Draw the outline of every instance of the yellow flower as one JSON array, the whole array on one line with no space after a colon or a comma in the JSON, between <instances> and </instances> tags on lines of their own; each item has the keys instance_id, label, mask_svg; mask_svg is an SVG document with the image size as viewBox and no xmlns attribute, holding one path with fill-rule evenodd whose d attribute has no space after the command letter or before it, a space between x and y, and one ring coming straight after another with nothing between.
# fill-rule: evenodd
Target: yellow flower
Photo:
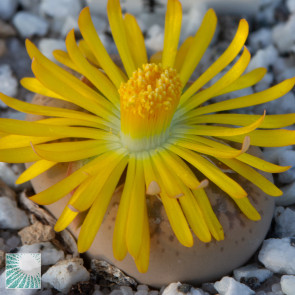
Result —
<instances>
[{"instance_id":1,"label":"yellow flower","mask_svg":"<svg viewBox=\"0 0 295 295\"><path fill-rule=\"evenodd\" d=\"M30 41L26 42L27 50L32 60L32 69L36 78L24 78L21 85L34 92L73 103L82 109L82 111L29 104L1 94L2 101L12 108L27 113L47 116L48 118L34 122L0 119L0 161L17 163L34 162L18 179L17 183L28 181L61 162L84 161L84 165L55 185L31 197L36 203L44 205L52 203L75 191L56 224L55 230L60 231L67 227L80 212L88 211L78 238L78 250L83 253L90 247L102 221L113 193L125 169L127 169L124 187L118 210L113 237L113 249L115 258L122 261L128 252L132 255L139 270L144 273L148 269L150 239L146 195L156 195L161 199L172 228L180 243L190 248L193 244L193 232L202 242L210 242L212 235L217 241L224 238L223 230L213 211L205 192L206 184L211 181L228 194L250 220L260 220L260 215L248 200L246 190L217 167L220 162L252 182L270 196L278 196L283 193L273 184L256 171L256 169L272 173L285 171L290 167L281 167L246 153L250 140L252 145L266 147L291 145L295 143L295 131L278 129L294 124L295 114L262 116L228 113L227 111L263 103L279 98L291 90L295 82L294 78L286 80L264 91L215 103L205 104L213 97L252 86L262 79L266 71L262 67L244 74L251 56L244 44L248 34L248 23L244 20L240 21L235 37L221 56L191 84L187 84L214 35L217 19L213 9L208 10L196 35L188 38L178 47L182 16L181 3L177 0L168 0L165 28L163 51L154 55L148 60L143 37L135 18L129 14L122 16L119 0L109 0L107 10L112 34L124 67L124 72L111 59L95 31L88 8L83 9L79 18L79 26L83 39L77 44L72 30L66 39L67 52L58 50L54 53L57 60L86 78L79 79L43 56ZM243 50L228 72L210 86L204 88L214 77L228 66ZM192 171L192 166L205 176L201 182ZM228 141L242 143L240 150L230 146Z\"/></svg>"}]
</instances>

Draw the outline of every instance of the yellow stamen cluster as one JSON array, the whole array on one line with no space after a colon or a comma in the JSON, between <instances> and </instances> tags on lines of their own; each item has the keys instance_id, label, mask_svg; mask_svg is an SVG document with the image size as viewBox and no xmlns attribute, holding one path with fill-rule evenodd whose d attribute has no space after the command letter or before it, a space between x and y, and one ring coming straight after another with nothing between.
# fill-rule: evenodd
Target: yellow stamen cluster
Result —
<instances>
[{"instance_id":1,"label":"yellow stamen cluster","mask_svg":"<svg viewBox=\"0 0 295 295\"><path fill-rule=\"evenodd\" d=\"M122 83L119 89L119 93L121 98L121 107L125 110L132 111L133 113L143 117L156 115L159 110L171 110L176 104L177 106L180 97L181 87L181 82L175 69L171 68L164 68L159 64L144 64L143 66L133 73L132 77L126 83Z\"/></svg>"},{"instance_id":2,"label":"yellow stamen cluster","mask_svg":"<svg viewBox=\"0 0 295 295\"><path fill-rule=\"evenodd\" d=\"M141 140L148 137L155 139L154 136L160 136L167 131L180 98L182 86L180 79L175 69L171 68L163 68L161 64L145 64L131 75L133 76L125 83L122 83L119 89L121 104L121 129L123 137L128 137L129 144L126 145L130 148L130 139L137 139Z\"/></svg>"}]
</instances>

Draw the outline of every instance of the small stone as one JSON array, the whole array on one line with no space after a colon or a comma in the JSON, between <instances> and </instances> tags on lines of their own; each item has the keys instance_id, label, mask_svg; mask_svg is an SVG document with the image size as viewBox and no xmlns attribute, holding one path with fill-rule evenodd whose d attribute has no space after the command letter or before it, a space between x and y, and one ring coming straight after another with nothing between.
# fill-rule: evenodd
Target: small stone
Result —
<instances>
[{"instance_id":1,"label":"small stone","mask_svg":"<svg viewBox=\"0 0 295 295\"><path fill-rule=\"evenodd\" d=\"M142 290L147 290L148 292L149 288L147 285L138 285L137 287L137 291Z\"/></svg>"},{"instance_id":2,"label":"small stone","mask_svg":"<svg viewBox=\"0 0 295 295\"><path fill-rule=\"evenodd\" d=\"M275 217L275 231L276 235L280 238L289 237L295 236L295 211L289 208L277 207L275 210L274 219Z\"/></svg>"},{"instance_id":3,"label":"small stone","mask_svg":"<svg viewBox=\"0 0 295 295\"><path fill-rule=\"evenodd\" d=\"M10 188L6 183L0 180L0 197L3 196L10 198L11 200L16 202L16 195L15 191Z\"/></svg>"},{"instance_id":4,"label":"small stone","mask_svg":"<svg viewBox=\"0 0 295 295\"><path fill-rule=\"evenodd\" d=\"M154 52L156 52L162 50L163 47L164 33L163 27L156 24L155 24L151 26L147 32L147 37L145 41L146 47Z\"/></svg>"},{"instance_id":5,"label":"small stone","mask_svg":"<svg viewBox=\"0 0 295 295\"><path fill-rule=\"evenodd\" d=\"M135 292L134 295L148 295L148 290L139 290Z\"/></svg>"},{"instance_id":6,"label":"small stone","mask_svg":"<svg viewBox=\"0 0 295 295\"><path fill-rule=\"evenodd\" d=\"M295 23L295 15L291 15L287 22L276 25L273 29L272 34L273 43L275 44L278 49L280 53L285 53L289 52L293 44L294 46L295 39L294 35Z\"/></svg>"},{"instance_id":7,"label":"small stone","mask_svg":"<svg viewBox=\"0 0 295 295\"><path fill-rule=\"evenodd\" d=\"M295 181L285 186L281 187L281 189L283 193L283 195L278 198L276 198L276 205L288 206L294 204L295 204Z\"/></svg>"},{"instance_id":8,"label":"small stone","mask_svg":"<svg viewBox=\"0 0 295 295\"><path fill-rule=\"evenodd\" d=\"M6 245L12 249L18 247L21 243L21 241L19 237L15 235L13 235L13 236L8 239L7 238Z\"/></svg>"},{"instance_id":9,"label":"small stone","mask_svg":"<svg viewBox=\"0 0 295 295\"><path fill-rule=\"evenodd\" d=\"M257 279L258 284L253 284L257 286L258 286L274 274L270 270L263 268L259 268L257 264L251 264L240 268L236 269L233 271L234 277L237 281L242 282L247 285L251 287L250 288L254 289L249 283L253 282L253 278Z\"/></svg>"},{"instance_id":10,"label":"small stone","mask_svg":"<svg viewBox=\"0 0 295 295\"><path fill-rule=\"evenodd\" d=\"M55 61L54 57L52 53L54 50L58 49L62 50L66 50L66 48L64 40L62 40L51 38L45 38L41 39L38 45L39 48L42 53L51 60L54 61Z\"/></svg>"},{"instance_id":11,"label":"small stone","mask_svg":"<svg viewBox=\"0 0 295 295\"><path fill-rule=\"evenodd\" d=\"M62 37L66 37L67 33L68 34L73 28L75 32L78 32L79 30L77 19L76 17L71 16L67 16L64 22L60 31Z\"/></svg>"},{"instance_id":12,"label":"small stone","mask_svg":"<svg viewBox=\"0 0 295 295\"><path fill-rule=\"evenodd\" d=\"M295 274L295 249L290 238L284 238L282 239L269 239L264 241L258 257L259 261L264 264L266 268L267 268L275 273L288 274Z\"/></svg>"},{"instance_id":13,"label":"small stone","mask_svg":"<svg viewBox=\"0 0 295 295\"><path fill-rule=\"evenodd\" d=\"M47 21L40 17L36 15L29 12L21 11L16 14L13 19L13 23L16 28L20 34L23 38L28 38L34 36L43 36L47 34L49 27L49 25Z\"/></svg>"},{"instance_id":14,"label":"small stone","mask_svg":"<svg viewBox=\"0 0 295 295\"><path fill-rule=\"evenodd\" d=\"M101 277L105 280L115 284L120 285L129 286L127 285L135 286L137 285L136 281L132 278L124 274L121 270L105 261L101 260L93 259L91 261L91 268L93 271L93 275L96 277Z\"/></svg>"},{"instance_id":15,"label":"small stone","mask_svg":"<svg viewBox=\"0 0 295 295\"><path fill-rule=\"evenodd\" d=\"M281 278L280 285L281 283L281 288L285 295L294 295L295 285L295 276L291 275L283 275Z\"/></svg>"},{"instance_id":16,"label":"small stone","mask_svg":"<svg viewBox=\"0 0 295 295\"><path fill-rule=\"evenodd\" d=\"M295 13L295 1L293 0L287 0L286 4L288 9L291 13Z\"/></svg>"},{"instance_id":17,"label":"small stone","mask_svg":"<svg viewBox=\"0 0 295 295\"><path fill-rule=\"evenodd\" d=\"M276 48L272 45L269 45L269 46L263 49L258 50L252 58L247 68L247 72L249 72L254 69L260 67L264 67L266 68L270 66L275 62L278 57L278 53Z\"/></svg>"},{"instance_id":18,"label":"small stone","mask_svg":"<svg viewBox=\"0 0 295 295\"><path fill-rule=\"evenodd\" d=\"M7 50L6 43L4 40L0 39L0 58L5 54Z\"/></svg>"},{"instance_id":19,"label":"small stone","mask_svg":"<svg viewBox=\"0 0 295 295\"><path fill-rule=\"evenodd\" d=\"M52 227L52 226L42 224L41 222L37 221L35 223L30 226L24 228L20 231L18 233L21 238L22 242L22 244L26 244L29 245L42 242L46 242L51 240L55 238L55 233Z\"/></svg>"},{"instance_id":20,"label":"small stone","mask_svg":"<svg viewBox=\"0 0 295 295\"><path fill-rule=\"evenodd\" d=\"M279 155L279 165L284 166L292 166L291 169L288 170L279 174L279 181L283 183L290 183L294 181L295 181L295 150L287 150L285 151ZM295 106L295 98L293 94L293 100ZM290 103L289 102L289 107L291 107L292 108ZM292 112L292 110L289 111Z\"/></svg>"},{"instance_id":21,"label":"small stone","mask_svg":"<svg viewBox=\"0 0 295 295\"><path fill-rule=\"evenodd\" d=\"M65 293L69 292L71 286L79 282L84 281L89 281L90 277L89 273L83 265L83 259L79 258L74 258L70 260L64 260L60 261L56 264L48 269L46 273L42 275L42 283L47 284L53 287L59 291Z\"/></svg>"},{"instance_id":22,"label":"small stone","mask_svg":"<svg viewBox=\"0 0 295 295\"><path fill-rule=\"evenodd\" d=\"M16 30L9 24L8 24L5 22L1 20L0 21L0 38L14 37L16 34Z\"/></svg>"},{"instance_id":23,"label":"small stone","mask_svg":"<svg viewBox=\"0 0 295 295\"><path fill-rule=\"evenodd\" d=\"M230 277L224 276L221 280L216 282L214 285L214 286L219 293L221 295L238 295L236 294L243 295L250 295L255 294L255 292L245 285L236 281L236 280Z\"/></svg>"},{"instance_id":24,"label":"small stone","mask_svg":"<svg viewBox=\"0 0 295 295\"><path fill-rule=\"evenodd\" d=\"M123 295L133 295L133 291L131 287L127 286L120 286L120 290L121 290Z\"/></svg>"},{"instance_id":25,"label":"small stone","mask_svg":"<svg viewBox=\"0 0 295 295\"><path fill-rule=\"evenodd\" d=\"M3 266L4 268L5 262L5 255L6 253L2 250L0 250L0 270Z\"/></svg>"},{"instance_id":26,"label":"small stone","mask_svg":"<svg viewBox=\"0 0 295 295\"><path fill-rule=\"evenodd\" d=\"M18 253L41 253L41 264L44 265L52 265L56 263L60 260L64 259L64 252L61 250L59 250L52 245L52 243L48 242L44 242L42 243L38 243L30 245L24 245L18 248Z\"/></svg>"},{"instance_id":27,"label":"small stone","mask_svg":"<svg viewBox=\"0 0 295 295\"><path fill-rule=\"evenodd\" d=\"M17 230L29 225L29 221L27 216L25 212L17 207L15 202L10 199L11 198L5 197L0 197L0 228L5 229L10 229Z\"/></svg>"},{"instance_id":28,"label":"small stone","mask_svg":"<svg viewBox=\"0 0 295 295\"><path fill-rule=\"evenodd\" d=\"M272 35L271 30L270 30L266 28L261 28L261 29L251 33L249 36L249 44L253 51L255 52L260 49L267 47L271 42L272 40Z\"/></svg>"},{"instance_id":29,"label":"small stone","mask_svg":"<svg viewBox=\"0 0 295 295\"><path fill-rule=\"evenodd\" d=\"M78 16L82 8L82 2L79 0L42 0L40 7L41 12L45 14L54 18L64 18L70 15L71 16Z\"/></svg>"},{"instance_id":30,"label":"small stone","mask_svg":"<svg viewBox=\"0 0 295 295\"><path fill-rule=\"evenodd\" d=\"M1 0L0 3L0 18L4 20L8 20L12 17L16 10L18 2L18 0Z\"/></svg>"},{"instance_id":31,"label":"small stone","mask_svg":"<svg viewBox=\"0 0 295 295\"><path fill-rule=\"evenodd\" d=\"M0 91L6 95L11 96L15 96L17 93L18 84L17 79L13 76L11 68L8 64L4 64L0 66Z\"/></svg>"},{"instance_id":32,"label":"small stone","mask_svg":"<svg viewBox=\"0 0 295 295\"><path fill-rule=\"evenodd\" d=\"M107 9L107 0L99 0L101 1L93 0L86 0L87 7L88 5L92 14L97 15L103 15L104 13Z\"/></svg>"}]
</instances>

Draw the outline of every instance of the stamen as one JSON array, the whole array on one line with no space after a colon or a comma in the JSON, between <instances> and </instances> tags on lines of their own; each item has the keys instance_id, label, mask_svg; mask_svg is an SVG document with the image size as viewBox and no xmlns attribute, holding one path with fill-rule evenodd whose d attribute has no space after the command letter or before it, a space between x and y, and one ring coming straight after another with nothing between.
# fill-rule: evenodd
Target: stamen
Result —
<instances>
[{"instance_id":1,"label":"stamen","mask_svg":"<svg viewBox=\"0 0 295 295\"><path fill-rule=\"evenodd\" d=\"M179 102L182 87L180 79L175 69L171 68L164 68L159 64L144 64L141 68L134 72L132 76L126 83L122 83L119 89L121 104L121 129L123 144L133 151L147 149L157 145L165 139L174 113ZM138 140L144 140L146 148L142 145L138 150Z\"/></svg>"}]
</instances>

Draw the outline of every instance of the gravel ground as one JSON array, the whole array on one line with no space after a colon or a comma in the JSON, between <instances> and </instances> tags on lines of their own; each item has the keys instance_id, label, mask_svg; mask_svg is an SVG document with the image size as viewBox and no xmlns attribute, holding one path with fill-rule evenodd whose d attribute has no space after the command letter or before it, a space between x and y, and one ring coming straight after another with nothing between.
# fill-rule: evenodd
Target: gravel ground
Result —
<instances>
[{"instance_id":1,"label":"gravel ground","mask_svg":"<svg viewBox=\"0 0 295 295\"><path fill-rule=\"evenodd\" d=\"M232 276L222 277L219 281L205 283L200 286L191 286L175 282L158 290L137 283L105 262L94 260L90 262L80 257L70 233L56 234L51 227L54 221L45 211L32 205L25 197L31 190L30 184L16 187L14 181L24 168L20 165L8 165L0 162L0 247L0 294L94 294L130 295L185 294L202 295L209 294L232 295L244 295L248 294L269 295L295 295L295 167L275 177L275 182L284 192L284 197L278 199L272 226L262 246L246 265L233 271ZM30 60L25 51L24 38L30 38L49 59L53 49L65 49L64 38L71 28L77 29L77 17L82 7L90 5L95 25L108 52L116 53L105 14L105 1L91 0L0 0L0 92L29 102L33 95L21 87L18 81L23 77L32 75L30 68ZM235 14L228 14L223 10L217 11L219 20L219 32L197 71L196 75L222 52L232 38L241 17L246 17L250 24L250 34L247 45L253 57L247 70L262 66L268 68L268 73L262 81L253 88L241 91L243 95L262 90L287 78L295 76L295 0L259 0L245 11L236 4ZM4 254L11 252L40 252L42 256L42 290L5 290L4 283ZM149 54L161 48L163 40L163 17L158 17L165 12L163 6L155 5L156 1L124 1L123 8L135 14L144 33ZM184 0L184 18L182 38L194 34L207 8L202 2L197 2L193 5ZM295 147L264 149L265 157L272 162L282 165L295 165ZM267 114L288 113L295 112L295 97L294 90L280 99L267 104ZM0 101L0 117L23 119L24 115L9 109ZM241 110L241 112L261 114L265 106L261 105ZM230 94L219 99L231 98ZM120 274L115 278L114 273Z\"/></svg>"}]
</instances>

